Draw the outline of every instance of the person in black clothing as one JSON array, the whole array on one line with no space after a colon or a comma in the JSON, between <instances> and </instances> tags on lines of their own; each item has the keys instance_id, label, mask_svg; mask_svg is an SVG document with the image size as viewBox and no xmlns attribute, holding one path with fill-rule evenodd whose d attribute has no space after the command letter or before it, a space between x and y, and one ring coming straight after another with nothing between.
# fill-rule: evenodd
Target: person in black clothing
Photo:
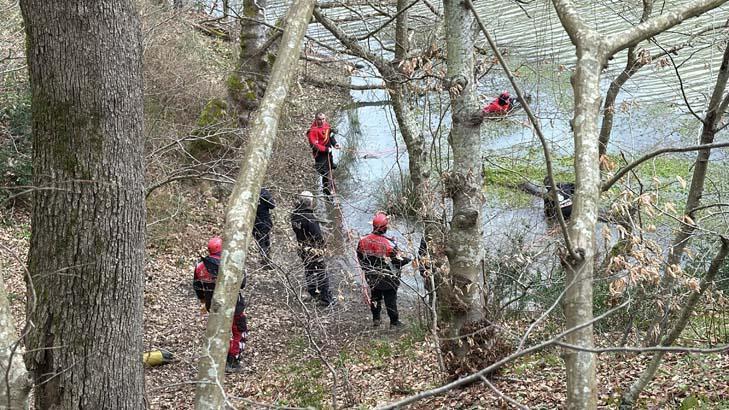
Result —
<instances>
[{"instance_id":1,"label":"person in black clothing","mask_svg":"<svg viewBox=\"0 0 729 410\"><path fill-rule=\"evenodd\" d=\"M545 188L547 192L544 196L544 210L546 218L557 219L557 206L561 208L563 216L565 220L569 219L571 215L572 205L572 200L575 190L575 183L555 183L556 187L557 203L552 199L552 194L554 190L550 183L548 176L544 178Z\"/></svg>"},{"instance_id":2,"label":"person in black clothing","mask_svg":"<svg viewBox=\"0 0 729 410\"><path fill-rule=\"evenodd\" d=\"M357 248L357 256L361 267L365 274L365 278L370 289L371 293L370 307L373 318L373 326L378 327L381 323L381 302L384 301L391 327L399 327L404 325L399 319L397 307L397 292L400 282L400 269L412 260L412 259L401 254L393 238L384 235L387 231L388 219L384 213L378 212L372 220L373 230L370 234L360 239Z\"/></svg>"},{"instance_id":3,"label":"person in black clothing","mask_svg":"<svg viewBox=\"0 0 729 410\"><path fill-rule=\"evenodd\" d=\"M271 269L270 260L270 233L272 229L272 222L270 210L276 207L275 203L271 194L264 186L260 192L253 232L253 235L259 247L263 259L262 268L267 269Z\"/></svg>"},{"instance_id":4,"label":"person in black clothing","mask_svg":"<svg viewBox=\"0 0 729 410\"><path fill-rule=\"evenodd\" d=\"M299 196L298 203L291 216L291 223L299 246L298 253L304 264L305 279L308 293L323 306L330 306L333 302L329 288L329 282L324 261L324 241L320 226L313 213L313 194L308 191L303 191Z\"/></svg>"}]
</instances>

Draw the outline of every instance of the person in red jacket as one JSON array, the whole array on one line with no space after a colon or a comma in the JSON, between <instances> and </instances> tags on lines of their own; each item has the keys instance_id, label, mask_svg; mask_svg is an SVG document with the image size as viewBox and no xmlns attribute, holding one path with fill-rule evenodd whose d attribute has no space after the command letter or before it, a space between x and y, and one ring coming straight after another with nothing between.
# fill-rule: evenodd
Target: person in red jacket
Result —
<instances>
[{"instance_id":1,"label":"person in red jacket","mask_svg":"<svg viewBox=\"0 0 729 410\"><path fill-rule=\"evenodd\" d=\"M202 313L207 313L210 309L216 281L219 269L222 247L222 239L217 236L210 239L208 243L208 249L209 255L202 258L195 267L193 284L193 288L200 303ZM229 349L226 361L226 372L238 372L242 370L240 363L240 355L245 345L248 333L247 323L247 319L245 311L245 301L242 294L242 290L246 283L244 278L235 308L231 332L232 335L229 344Z\"/></svg>"},{"instance_id":2,"label":"person in red jacket","mask_svg":"<svg viewBox=\"0 0 729 410\"><path fill-rule=\"evenodd\" d=\"M334 185L331 173L336 167L333 161L332 148L339 149L339 145L332 134L334 133L327 121L324 113L318 111L311 126L307 132L307 137L311 147L315 164L315 168L322 178L323 193L328 196L334 192Z\"/></svg>"},{"instance_id":3,"label":"person in red jacket","mask_svg":"<svg viewBox=\"0 0 729 410\"><path fill-rule=\"evenodd\" d=\"M485 115L504 115L508 113L513 107L514 103L514 99L510 95L508 91L504 91L495 99L482 110Z\"/></svg>"},{"instance_id":4,"label":"person in red jacket","mask_svg":"<svg viewBox=\"0 0 729 410\"><path fill-rule=\"evenodd\" d=\"M393 238L386 236L388 225L388 216L382 212L377 212L372 220L373 230L370 234L360 239L357 248L357 256L361 267L365 274L365 278L371 292L371 300L370 304L373 321L373 326L378 327L381 323L381 302L384 301L391 327L399 327L404 325L399 319L397 307L397 292L400 282L400 268L410 262L411 258L406 257L401 254Z\"/></svg>"}]
</instances>

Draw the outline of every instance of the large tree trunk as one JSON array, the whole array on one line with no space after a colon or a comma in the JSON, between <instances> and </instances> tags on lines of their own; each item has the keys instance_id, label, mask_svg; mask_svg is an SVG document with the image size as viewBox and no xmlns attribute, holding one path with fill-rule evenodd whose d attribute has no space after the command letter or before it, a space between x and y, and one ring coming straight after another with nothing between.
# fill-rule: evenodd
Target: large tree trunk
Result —
<instances>
[{"instance_id":1,"label":"large tree trunk","mask_svg":"<svg viewBox=\"0 0 729 410\"><path fill-rule=\"evenodd\" d=\"M0 408L17 409L28 409L28 396L31 386L31 382L23 360L24 349L18 337L4 285L2 273L0 276Z\"/></svg>"},{"instance_id":2,"label":"large tree trunk","mask_svg":"<svg viewBox=\"0 0 729 410\"><path fill-rule=\"evenodd\" d=\"M285 28L278 56L274 64L268 88L249 132L258 137L250 139L241 165L241 172L236 181L228 206L223 238L224 242L221 264L206 333L199 365L195 403L195 408L216 410L224 407L225 397L222 387L223 374L235 303L244 274L245 263L258 201L258 196L272 150L277 131L279 118L298 64L302 41L312 14L315 0L297 0L291 5L285 21Z\"/></svg>"},{"instance_id":3,"label":"large tree trunk","mask_svg":"<svg viewBox=\"0 0 729 410\"><path fill-rule=\"evenodd\" d=\"M29 268L37 303L27 319L33 323L27 342L26 362L36 381L35 404L38 409L67 409L92 408L143 409L142 329L145 227L142 89L140 25L133 1L89 0L61 1L21 0L27 38L27 55L32 94L33 166L34 193Z\"/></svg>"},{"instance_id":4,"label":"large tree trunk","mask_svg":"<svg viewBox=\"0 0 729 410\"><path fill-rule=\"evenodd\" d=\"M231 73L227 82L229 98L235 107L239 125L243 127L247 126L253 113L258 107L266 89L272 64L273 54L267 50L266 37L268 31L265 25L257 22L265 22L265 9L267 0L244 0L242 15L240 21L239 54L235 72ZM271 36L278 36L279 32L273 32Z\"/></svg>"},{"instance_id":5,"label":"large tree trunk","mask_svg":"<svg viewBox=\"0 0 729 410\"><path fill-rule=\"evenodd\" d=\"M443 300L449 307L451 315L451 333L457 336L465 323L481 319L483 312L479 296L480 265L482 258L482 208L483 204L480 139L480 127L482 120L473 71L474 17L465 4L457 0L445 0L444 5L447 39L447 72L446 85L451 97L452 127L449 136L449 143L453 151L453 170L445 182L447 195L453 200L453 211L446 252L450 267L450 281L454 288L450 300Z\"/></svg>"}]
</instances>

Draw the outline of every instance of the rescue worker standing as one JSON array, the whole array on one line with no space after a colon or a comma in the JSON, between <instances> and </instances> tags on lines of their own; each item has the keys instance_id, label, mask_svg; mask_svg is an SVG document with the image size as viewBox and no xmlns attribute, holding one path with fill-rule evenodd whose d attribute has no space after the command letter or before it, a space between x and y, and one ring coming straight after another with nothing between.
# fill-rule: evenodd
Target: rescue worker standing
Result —
<instances>
[{"instance_id":1,"label":"rescue worker standing","mask_svg":"<svg viewBox=\"0 0 729 410\"><path fill-rule=\"evenodd\" d=\"M201 259L196 266L194 273L193 288L201 305L201 313L206 313L210 311L212 299L219 270L222 247L222 239L216 236L210 239L208 243L208 249L209 255ZM243 369L240 365L240 355L245 345L248 333L247 322L245 311L245 301L242 294L242 289L245 287L246 281L244 277L235 307L225 371L228 372L239 372Z\"/></svg>"},{"instance_id":2,"label":"rescue worker standing","mask_svg":"<svg viewBox=\"0 0 729 410\"><path fill-rule=\"evenodd\" d=\"M299 246L298 253L304 265L305 280L308 293L323 306L329 306L334 303L329 288L329 282L324 261L324 241L320 226L313 213L313 194L308 191L304 191L299 194L296 206L291 216L291 224Z\"/></svg>"},{"instance_id":3,"label":"rescue worker standing","mask_svg":"<svg viewBox=\"0 0 729 410\"><path fill-rule=\"evenodd\" d=\"M339 145L336 141L332 134L334 133L327 121L324 113L318 111L311 126L307 132L307 137L312 149L313 156L315 163L314 165L317 172L322 178L322 187L324 195L330 195L334 193L334 186L332 172L336 167L333 160L332 152L332 148L339 149Z\"/></svg>"},{"instance_id":4,"label":"rescue worker standing","mask_svg":"<svg viewBox=\"0 0 729 410\"><path fill-rule=\"evenodd\" d=\"M270 211L276 207L275 203L271 194L265 187L262 187L260 192L253 232L253 235L257 243L263 259L261 267L264 269L271 269L270 248L271 239L270 235L273 225Z\"/></svg>"},{"instance_id":5,"label":"rescue worker standing","mask_svg":"<svg viewBox=\"0 0 729 410\"><path fill-rule=\"evenodd\" d=\"M386 236L388 225L388 216L382 212L377 212L372 220L373 230L370 234L360 239L357 248L357 254L360 265L365 274L366 281L371 291L371 299L370 306L373 319L373 325L377 328L381 323L381 304L383 300L390 320L391 327L398 327L404 325L399 319L397 307L397 292L400 282L400 268L410 262L411 258L401 255L393 238Z\"/></svg>"}]
</instances>

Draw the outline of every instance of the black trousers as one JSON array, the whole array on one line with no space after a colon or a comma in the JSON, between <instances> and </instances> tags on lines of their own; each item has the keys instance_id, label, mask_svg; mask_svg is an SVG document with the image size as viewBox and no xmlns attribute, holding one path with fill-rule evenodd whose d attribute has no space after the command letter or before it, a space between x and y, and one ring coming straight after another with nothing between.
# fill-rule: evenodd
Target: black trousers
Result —
<instances>
[{"instance_id":1,"label":"black trousers","mask_svg":"<svg viewBox=\"0 0 729 410\"><path fill-rule=\"evenodd\" d=\"M270 238L271 226L263 224L255 224L253 231L253 235L260 249L260 251L266 262L268 262L270 255L270 249L271 243Z\"/></svg>"},{"instance_id":2,"label":"black trousers","mask_svg":"<svg viewBox=\"0 0 729 410\"><path fill-rule=\"evenodd\" d=\"M397 323L399 321L399 317L397 307L397 289L379 290L375 288L371 290L371 304L370 304L373 320L380 320L381 314L381 303L383 299L391 324Z\"/></svg>"},{"instance_id":3,"label":"black trousers","mask_svg":"<svg viewBox=\"0 0 729 410\"><path fill-rule=\"evenodd\" d=\"M318 259L310 260L304 259L304 263L305 279L308 293L313 297L323 302L328 303L332 301L326 269L324 262Z\"/></svg>"},{"instance_id":4,"label":"black trousers","mask_svg":"<svg viewBox=\"0 0 729 410\"><path fill-rule=\"evenodd\" d=\"M318 173L322 179L322 190L325 195L330 195L334 191L334 187L332 174L332 170L336 168L331 157L331 153L329 156L322 156L323 158L317 157L315 161L315 168Z\"/></svg>"}]
</instances>

